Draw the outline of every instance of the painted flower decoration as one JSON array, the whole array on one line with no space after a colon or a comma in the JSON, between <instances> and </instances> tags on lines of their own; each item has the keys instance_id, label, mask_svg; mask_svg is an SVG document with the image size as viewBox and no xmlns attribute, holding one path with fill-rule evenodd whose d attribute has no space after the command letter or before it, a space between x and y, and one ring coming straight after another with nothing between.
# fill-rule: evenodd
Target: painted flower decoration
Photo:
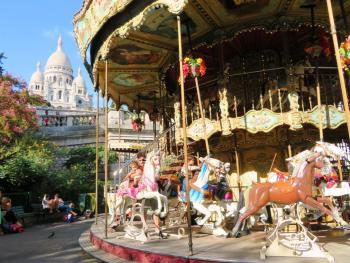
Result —
<instances>
[{"instance_id":1,"label":"painted flower decoration","mask_svg":"<svg viewBox=\"0 0 350 263\"><path fill-rule=\"evenodd\" d=\"M134 130L140 132L142 131L142 129L145 125L144 121L140 118L138 117L134 119L133 119L132 123L133 127Z\"/></svg>"},{"instance_id":2,"label":"painted flower decoration","mask_svg":"<svg viewBox=\"0 0 350 263\"><path fill-rule=\"evenodd\" d=\"M345 41L341 43L339 51L341 60L341 63L344 70L349 71L350 59L350 36L348 36Z\"/></svg>"},{"instance_id":3,"label":"painted flower decoration","mask_svg":"<svg viewBox=\"0 0 350 263\"><path fill-rule=\"evenodd\" d=\"M183 71L184 79L186 79L190 74L193 78L195 77L204 76L206 73L206 67L203 59L201 58L195 58L185 57L185 59L183 61Z\"/></svg>"}]
</instances>

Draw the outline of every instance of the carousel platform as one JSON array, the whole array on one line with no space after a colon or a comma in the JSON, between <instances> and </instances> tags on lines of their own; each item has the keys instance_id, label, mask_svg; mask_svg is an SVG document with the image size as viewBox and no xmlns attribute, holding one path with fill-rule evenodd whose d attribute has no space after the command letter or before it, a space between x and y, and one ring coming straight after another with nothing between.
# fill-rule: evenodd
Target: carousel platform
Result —
<instances>
[{"instance_id":1,"label":"carousel platform","mask_svg":"<svg viewBox=\"0 0 350 263\"><path fill-rule=\"evenodd\" d=\"M193 256L188 256L188 238L186 237L179 239L170 235L167 239L159 239L157 235L151 235L150 240L144 243L129 239L124 238L124 232L108 232L108 238L104 239L104 226L102 218L101 221L92 225L89 231L83 233L79 241L82 248L90 255L104 262L131 262L154 263L159 262L164 263L177 262L175 263L189 262L193 263L216 262L279 262L290 263L305 262L310 263L327 262L327 260L318 258L313 258L269 257L264 261L260 259L259 252L265 241L265 234L262 232L254 232L250 235L239 238L221 238L206 234L201 233L195 230L193 234ZM319 244L334 257L336 263L341 263L349 262L350 232L346 232L338 230L334 230L315 233L319 238Z\"/></svg>"}]
</instances>

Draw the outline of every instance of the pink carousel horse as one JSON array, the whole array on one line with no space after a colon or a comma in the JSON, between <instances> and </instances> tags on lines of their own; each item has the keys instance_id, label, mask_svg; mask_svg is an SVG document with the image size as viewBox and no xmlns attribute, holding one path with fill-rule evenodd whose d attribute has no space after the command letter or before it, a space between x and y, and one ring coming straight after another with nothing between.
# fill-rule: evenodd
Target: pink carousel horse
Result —
<instances>
[{"instance_id":1,"label":"pink carousel horse","mask_svg":"<svg viewBox=\"0 0 350 263\"><path fill-rule=\"evenodd\" d=\"M314 180L315 168L322 169L331 169L329 159L325 156L330 156L335 159L341 158L345 154L336 146L328 143L318 142L316 146L310 151L306 151L302 153L303 158L292 158L291 162L295 161L293 165L294 167L293 173L295 177L288 181L278 181L274 183L270 183L268 182L255 184L249 191L249 204L247 210L239 218L231 233L234 236L236 236L243 221L247 218L252 215L270 202L281 204L291 204L301 202L309 206L317 209L324 213L333 217L339 225L346 225L346 222L343 220L336 214L317 201L312 196L312 188Z\"/></svg>"},{"instance_id":2,"label":"pink carousel horse","mask_svg":"<svg viewBox=\"0 0 350 263\"><path fill-rule=\"evenodd\" d=\"M158 185L155 179L159 178L160 164L160 157L159 152L151 152L147 154L147 155L143 173L138 183L138 186L130 189L128 181L123 182L120 186L117 192L116 197L112 210L112 223L116 215L121 212L121 208L126 198L129 198L133 200L152 199L157 199L157 209L153 212L157 215L160 215L160 217L164 217L167 215L168 211L167 197L162 195L158 191Z\"/></svg>"}]
</instances>

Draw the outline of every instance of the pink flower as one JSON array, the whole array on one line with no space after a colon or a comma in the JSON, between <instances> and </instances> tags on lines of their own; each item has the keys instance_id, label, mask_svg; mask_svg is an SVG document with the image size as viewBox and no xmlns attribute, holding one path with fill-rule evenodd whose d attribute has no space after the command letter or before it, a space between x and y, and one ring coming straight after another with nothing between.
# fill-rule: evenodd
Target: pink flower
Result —
<instances>
[{"instance_id":1,"label":"pink flower","mask_svg":"<svg viewBox=\"0 0 350 263\"><path fill-rule=\"evenodd\" d=\"M189 73L189 65L187 63L183 63L183 73L184 81L186 79Z\"/></svg>"}]
</instances>

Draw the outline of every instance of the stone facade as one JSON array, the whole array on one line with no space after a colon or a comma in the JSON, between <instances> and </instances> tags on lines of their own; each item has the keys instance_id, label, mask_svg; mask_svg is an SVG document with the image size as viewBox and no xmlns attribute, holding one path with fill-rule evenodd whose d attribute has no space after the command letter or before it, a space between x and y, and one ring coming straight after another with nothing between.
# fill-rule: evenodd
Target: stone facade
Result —
<instances>
[{"instance_id":1,"label":"stone facade","mask_svg":"<svg viewBox=\"0 0 350 263\"><path fill-rule=\"evenodd\" d=\"M54 108L71 109L83 109L87 110L92 108L92 96L87 93L85 82L81 74L80 68L79 67L77 77L73 79L73 71L69 57L65 54L62 48L62 39L59 37L56 50L49 58L46 64L44 72L41 72L40 63L38 63L29 83L29 91L30 93L39 95L45 98Z\"/></svg>"}]
</instances>

